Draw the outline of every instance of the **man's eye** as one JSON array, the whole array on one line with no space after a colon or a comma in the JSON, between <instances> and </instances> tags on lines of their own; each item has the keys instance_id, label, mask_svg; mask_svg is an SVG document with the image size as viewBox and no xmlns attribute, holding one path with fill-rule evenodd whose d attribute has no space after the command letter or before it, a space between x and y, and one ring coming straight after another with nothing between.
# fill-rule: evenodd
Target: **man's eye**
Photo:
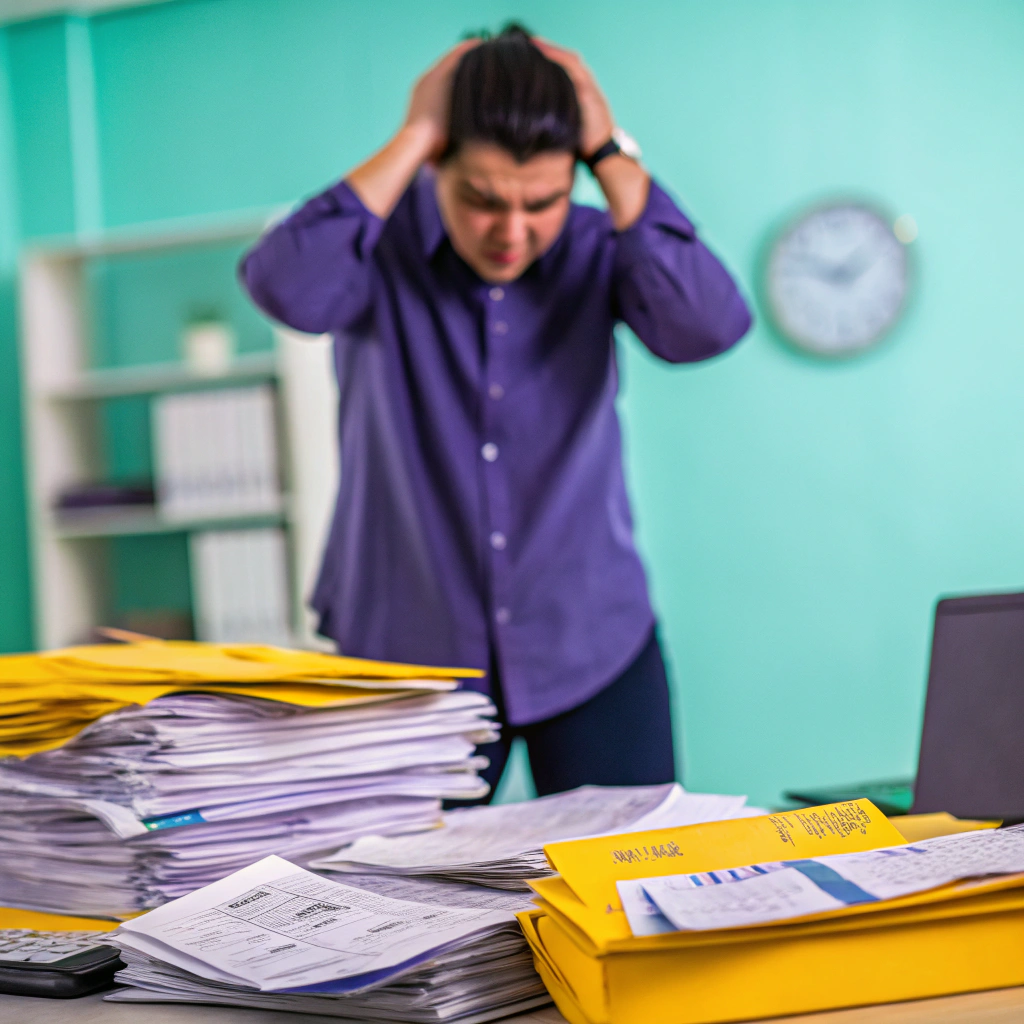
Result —
<instances>
[{"instance_id":1,"label":"man's eye","mask_svg":"<svg viewBox=\"0 0 1024 1024\"><path fill-rule=\"evenodd\" d=\"M499 204L492 200L482 196L469 194L464 197L465 202L469 205L477 209L489 211L494 211L499 209Z\"/></svg>"}]
</instances>

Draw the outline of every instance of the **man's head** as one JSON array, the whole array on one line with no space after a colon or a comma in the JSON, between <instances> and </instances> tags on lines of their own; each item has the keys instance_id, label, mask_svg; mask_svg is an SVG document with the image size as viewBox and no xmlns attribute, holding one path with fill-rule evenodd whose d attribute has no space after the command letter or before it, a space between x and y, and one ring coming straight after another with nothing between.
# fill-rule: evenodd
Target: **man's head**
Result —
<instances>
[{"instance_id":1,"label":"man's head","mask_svg":"<svg viewBox=\"0 0 1024 1024\"><path fill-rule=\"evenodd\" d=\"M454 249L485 281L498 282L514 281L555 242L567 218L580 136L580 112L573 84L564 69L543 55L520 26L510 26L495 38L482 42L463 56L453 77L448 143L438 170L437 194L442 215Z\"/></svg>"}]
</instances>

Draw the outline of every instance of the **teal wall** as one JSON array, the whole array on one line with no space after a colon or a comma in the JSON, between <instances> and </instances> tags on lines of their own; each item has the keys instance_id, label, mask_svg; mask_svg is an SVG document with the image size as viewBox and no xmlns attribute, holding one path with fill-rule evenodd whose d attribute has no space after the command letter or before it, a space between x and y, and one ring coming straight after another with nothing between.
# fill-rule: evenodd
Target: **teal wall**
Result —
<instances>
[{"instance_id":1,"label":"teal wall","mask_svg":"<svg viewBox=\"0 0 1024 1024\"><path fill-rule=\"evenodd\" d=\"M672 664L688 785L774 800L785 786L908 773L915 762L932 604L940 593L1024 587L1024 472L1024 338L1016 296L1024 269L1024 193L1019 184L1024 158L1024 6L1017 0L715 0L420 2L416 0L181 0L67 24L59 18L7 27L0 52L0 276L0 645L27 644L27 601L9 267L17 237L275 205L316 190L383 141L399 119L415 74L463 31L514 17L584 53L655 173L676 192L753 297L765 243L783 219L822 197L857 195L918 219L915 296L900 327L877 351L850 363L816 363L787 350L763 321L736 352L708 366L668 369L623 336L623 413L638 526ZM104 342L124 357L123 337Z\"/></svg>"},{"instance_id":2,"label":"teal wall","mask_svg":"<svg viewBox=\"0 0 1024 1024\"><path fill-rule=\"evenodd\" d=\"M21 442L16 307L16 279L18 236L18 182L15 159L10 51L6 34L0 31L0 651L25 649L31 641L29 576Z\"/></svg>"}]
</instances>

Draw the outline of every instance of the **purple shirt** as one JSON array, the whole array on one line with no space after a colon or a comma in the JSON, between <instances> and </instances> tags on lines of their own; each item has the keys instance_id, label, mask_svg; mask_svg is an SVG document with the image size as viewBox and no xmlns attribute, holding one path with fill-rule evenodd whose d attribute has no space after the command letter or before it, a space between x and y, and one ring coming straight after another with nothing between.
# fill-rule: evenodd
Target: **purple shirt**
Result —
<instances>
[{"instance_id":1,"label":"purple shirt","mask_svg":"<svg viewBox=\"0 0 1024 1024\"><path fill-rule=\"evenodd\" d=\"M635 548L615 404L618 383L613 326L624 320L654 354L670 362L700 361L727 350L748 330L751 316L728 273L696 236L690 221L655 183L644 213L632 227L617 234L607 212L574 204L557 242L514 283L495 286L482 281L452 250L436 202L433 177L425 171L414 181L386 222L368 211L344 182L314 198L264 236L243 261L242 276L255 302L270 316L302 332L333 333L340 391L341 487L313 605L321 616L321 631L352 656L487 668L493 649L510 724L543 720L579 705L614 680L638 654L654 626L644 572Z\"/></svg>"}]
</instances>

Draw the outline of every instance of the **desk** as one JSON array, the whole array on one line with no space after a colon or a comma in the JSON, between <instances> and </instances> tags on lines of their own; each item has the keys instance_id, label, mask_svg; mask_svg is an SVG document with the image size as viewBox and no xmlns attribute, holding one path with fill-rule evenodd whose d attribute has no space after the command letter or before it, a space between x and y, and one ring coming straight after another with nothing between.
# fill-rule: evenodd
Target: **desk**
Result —
<instances>
[{"instance_id":1,"label":"desk","mask_svg":"<svg viewBox=\"0 0 1024 1024\"><path fill-rule=\"evenodd\" d=\"M337 1018L257 1010L181 1005L104 1003L99 994L76 1000L52 1000L0 995L0 1024L305 1024L338 1024ZM790 1021L794 1024L1024 1024L1024 987L1003 990L784 1018L774 1018L772 1024ZM553 1008L547 1008L499 1022L503 1024L565 1024L564 1018Z\"/></svg>"}]
</instances>

